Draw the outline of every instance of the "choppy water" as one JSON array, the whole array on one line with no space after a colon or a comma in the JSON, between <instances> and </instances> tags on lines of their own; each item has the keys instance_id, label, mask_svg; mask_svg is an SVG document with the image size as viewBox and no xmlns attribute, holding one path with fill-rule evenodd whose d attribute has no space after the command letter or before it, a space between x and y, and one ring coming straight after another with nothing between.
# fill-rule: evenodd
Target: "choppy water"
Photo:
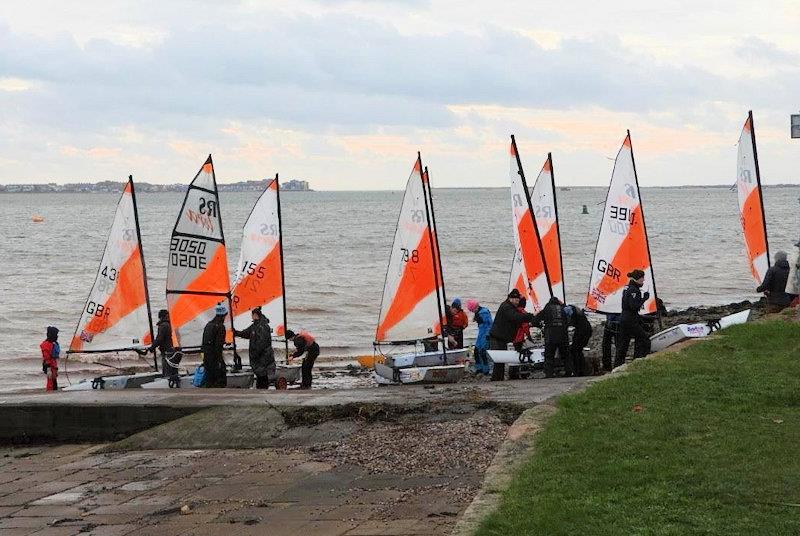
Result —
<instances>
[{"instance_id":1,"label":"choppy water","mask_svg":"<svg viewBox=\"0 0 800 536\"><path fill-rule=\"evenodd\" d=\"M42 384L38 348L47 324L61 327L63 342L70 338L94 278L118 197L104 194L6 194L0 198L0 391L12 384ZM370 353L388 257L403 192L283 192L282 201L289 326L306 328L317 336L324 354L342 356ZM743 252L736 193L724 188L642 189L658 292L669 308L719 304L756 297ZM433 190L448 297L474 297L494 309L505 296L513 249L508 189ZM558 192L568 302L583 303L605 194L605 188L574 188ZM138 194L138 201L153 312L165 306L164 289L170 232L182 200L182 194ZM798 199L800 187L764 189L771 250L788 249L798 237ZM231 267L237 261L241 228L258 194L253 192L220 194ZM33 214L43 215L44 223L32 223ZM590 215L580 215L583 204L588 206Z\"/></svg>"}]
</instances>

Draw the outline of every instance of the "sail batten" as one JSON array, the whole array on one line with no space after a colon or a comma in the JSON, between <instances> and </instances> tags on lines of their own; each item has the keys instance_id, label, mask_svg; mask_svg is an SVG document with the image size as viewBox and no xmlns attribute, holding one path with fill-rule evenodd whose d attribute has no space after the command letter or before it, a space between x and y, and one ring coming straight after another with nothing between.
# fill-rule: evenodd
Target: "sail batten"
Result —
<instances>
[{"instance_id":1,"label":"sail batten","mask_svg":"<svg viewBox=\"0 0 800 536\"><path fill-rule=\"evenodd\" d=\"M738 143L737 166L737 188L741 222L745 249L751 274L757 284L761 284L770 266L769 250L763 199L757 155L755 132L752 112L750 111L743 127Z\"/></svg>"},{"instance_id":2,"label":"sail batten","mask_svg":"<svg viewBox=\"0 0 800 536\"><path fill-rule=\"evenodd\" d=\"M216 303L225 302L232 311L227 255L217 188L212 159L210 155L188 188L171 236L166 285L167 303L177 345L186 351L201 348L204 325L214 316Z\"/></svg>"},{"instance_id":3,"label":"sail batten","mask_svg":"<svg viewBox=\"0 0 800 536\"><path fill-rule=\"evenodd\" d=\"M645 220L640 194L630 135L629 131L616 157L608 191L595 253L586 303L586 308L595 312L615 314L621 312L621 301L622 293L628 281L627 274L636 269L642 269L645 274L645 283L642 290L650 293L650 297L642 308L645 313L652 313L657 311L657 297Z\"/></svg>"},{"instance_id":4,"label":"sail batten","mask_svg":"<svg viewBox=\"0 0 800 536\"><path fill-rule=\"evenodd\" d=\"M256 202L243 228L241 251L233 291L233 306L234 324L247 325L250 321L250 311L256 307L261 307L262 312L269 320L276 335L283 336L286 328L285 301L285 283L283 269L282 230L279 203L279 184L277 176L267 186Z\"/></svg>"},{"instance_id":5,"label":"sail batten","mask_svg":"<svg viewBox=\"0 0 800 536\"><path fill-rule=\"evenodd\" d=\"M153 335L149 297L133 179L130 177L120 198L94 283L87 299L69 348L68 353L90 353L145 349L151 343Z\"/></svg>"},{"instance_id":6,"label":"sail batten","mask_svg":"<svg viewBox=\"0 0 800 536\"><path fill-rule=\"evenodd\" d=\"M526 310L536 312L542 309L549 299L554 295L549 273L549 267L546 260L539 228L515 139L512 134L510 149L510 167L509 174L511 190L511 201L515 246L515 253L509 283L509 290L516 289L527 299Z\"/></svg>"},{"instance_id":7,"label":"sail batten","mask_svg":"<svg viewBox=\"0 0 800 536\"><path fill-rule=\"evenodd\" d=\"M428 189L420 155L417 159L408 180L399 215L388 266L375 338L375 343L396 343L421 340L441 335L443 312L441 281L438 271L438 247L429 207Z\"/></svg>"}]
</instances>

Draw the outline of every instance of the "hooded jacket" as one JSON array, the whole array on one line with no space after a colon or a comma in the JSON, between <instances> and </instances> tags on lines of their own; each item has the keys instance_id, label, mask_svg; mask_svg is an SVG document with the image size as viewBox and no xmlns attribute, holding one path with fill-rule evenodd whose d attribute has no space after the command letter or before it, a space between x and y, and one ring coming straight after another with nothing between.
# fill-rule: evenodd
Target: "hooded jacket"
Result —
<instances>
[{"instance_id":1,"label":"hooded jacket","mask_svg":"<svg viewBox=\"0 0 800 536\"><path fill-rule=\"evenodd\" d=\"M761 285L756 288L757 292L762 292L767 293L767 303L775 305L788 306L792 299L792 295L785 292L790 270L790 266L788 260L784 259L780 259L772 266L768 270Z\"/></svg>"},{"instance_id":2,"label":"hooded jacket","mask_svg":"<svg viewBox=\"0 0 800 536\"><path fill-rule=\"evenodd\" d=\"M475 344L475 348L479 350L484 350L488 349L488 337L493 321L490 311L486 307L480 306L475 312L474 319L478 326L478 333Z\"/></svg>"},{"instance_id":3,"label":"hooded jacket","mask_svg":"<svg viewBox=\"0 0 800 536\"><path fill-rule=\"evenodd\" d=\"M249 362L255 375L259 377L267 376L274 371L275 367L274 353L272 348L271 329L269 322L264 316L261 316L243 331L236 331L236 336L249 340Z\"/></svg>"},{"instance_id":4,"label":"hooded jacket","mask_svg":"<svg viewBox=\"0 0 800 536\"><path fill-rule=\"evenodd\" d=\"M534 314L520 312L508 299L500 305L497 312L489 334L491 337L507 344L513 341L519 327L523 322L532 322L534 318Z\"/></svg>"}]
</instances>

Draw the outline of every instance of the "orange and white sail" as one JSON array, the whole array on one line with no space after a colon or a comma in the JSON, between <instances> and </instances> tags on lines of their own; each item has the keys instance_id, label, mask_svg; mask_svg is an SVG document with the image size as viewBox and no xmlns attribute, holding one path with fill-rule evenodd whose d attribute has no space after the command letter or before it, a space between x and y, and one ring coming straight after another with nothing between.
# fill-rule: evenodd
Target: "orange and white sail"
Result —
<instances>
[{"instance_id":1,"label":"orange and white sail","mask_svg":"<svg viewBox=\"0 0 800 536\"><path fill-rule=\"evenodd\" d=\"M556 193L552 160L552 156L549 152L547 157L533 187L531 194L531 203L540 237L549 279L553 295L566 304L563 270L562 255Z\"/></svg>"},{"instance_id":2,"label":"orange and white sail","mask_svg":"<svg viewBox=\"0 0 800 536\"><path fill-rule=\"evenodd\" d=\"M510 169L509 174L511 189L511 201L515 246L515 254L509 284L509 290L516 288L527 300L526 309L531 312L539 312L553 295L548 274L548 266L545 260L542 243L525 177L514 136L512 134L510 149Z\"/></svg>"},{"instance_id":3,"label":"orange and white sail","mask_svg":"<svg viewBox=\"0 0 800 536\"><path fill-rule=\"evenodd\" d=\"M131 176L122 193L95 280L69 348L69 353L104 352L147 348L152 341L152 325L146 276L133 180Z\"/></svg>"},{"instance_id":4,"label":"orange and white sail","mask_svg":"<svg viewBox=\"0 0 800 536\"><path fill-rule=\"evenodd\" d=\"M167 304L177 344L182 350L201 348L203 331L207 322L214 317L214 309L217 303L224 302L231 311L228 264L219 203L219 199L212 159L210 155L189 186L171 237L166 286Z\"/></svg>"},{"instance_id":5,"label":"orange and white sail","mask_svg":"<svg viewBox=\"0 0 800 536\"><path fill-rule=\"evenodd\" d=\"M244 226L243 231L241 250L233 292L233 303L234 325L247 325L251 322L250 311L256 307L261 307L263 313L269 320L275 334L281 337L285 332L284 276L283 272L280 207L279 194L279 184L277 176L268 185L255 204Z\"/></svg>"},{"instance_id":6,"label":"orange and white sail","mask_svg":"<svg viewBox=\"0 0 800 536\"><path fill-rule=\"evenodd\" d=\"M378 324L375 337L375 342L410 342L440 335L443 312L441 306L442 284L437 274L436 239L430 217L427 195L426 177L423 172L421 158L418 157L408 181L400 212L387 271Z\"/></svg>"},{"instance_id":7,"label":"orange and white sail","mask_svg":"<svg viewBox=\"0 0 800 536\"><path fill-rule=\"evenodd\" d=\"M590 287L586 304L587 309L602 313L620 313L622 293L628 282L627 274L636 269L644 270L645 275L645 283L641 291L650 293L650 297L643 307L643 313L651 313L656 311L656 291L649 249L648 240L631 142L629 131L616 158L608 191L591 274Z\"/></svg>"},{"instance_id":8,"label":"orange and white sail","mask_svg":"<svg viewBox=\"0 0 800 536\"><path fill-rule=\"evenodd\" d=\"M740 216L749 268L752 275L757 284L761 284L770 265L766 225L757 155L756 144L752 112L749 112L738 142L737 175L737 186Z\"/></svg>"}]
</instances>

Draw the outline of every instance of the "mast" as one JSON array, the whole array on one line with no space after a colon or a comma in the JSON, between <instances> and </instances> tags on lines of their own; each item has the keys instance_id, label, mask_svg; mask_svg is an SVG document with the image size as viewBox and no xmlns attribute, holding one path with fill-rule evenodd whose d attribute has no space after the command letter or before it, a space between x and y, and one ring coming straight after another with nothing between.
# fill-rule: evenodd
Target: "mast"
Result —
<instances>
[{"instance_id":1,"label":"mast","mask_svg":"<svg viewBox=\"0 0 800 536\"><path fill-rule=\"evenodd\" d=\"M752 112L751 109L748 113L748 117L750 124L751 138L756 176L757 187L759 192L759 198L761 211L761 215L764 229L764 236L766 248L767 265L768 269L771 265L771 258L769 252L769 247L765 212L763 198L763 194L760 177L760 171L759 167L755 135L755 130Z\"/></svg>"},{"instance_id":2,"label":"mast","mask_svg":"<svg viewBox=\"0 0 800 536\"><path fill-rule=\"evenodd\" d=\"M279 174L275 173L277 207L278 219L279 243L281 272L282 300L284 323L284 338L286 357L287 364L288 363L289 353L289 344L285 334L288 325L287 318L287 313L285 285L284 257L282 223L280 196Z\"/></svg>"},{"instance_id":3,"label":"mast","mask_svg":"<svg viewBox=\"0 0 800 536\"><path fill-rule=\"evenodd\" d=\"M555 213L556 229L559 251L561 274L561 281L565 303L566 301L566 290L564 274L563 252L560 233L560 223L558 215L558 204L557 199L553 165L552 160L552 156L549 151L547 158L550 169L553 198Z\"/></svg>"},{"instance_id":4,"label":"mast","mask_svg":"<svg viewBox=\"0 0 800 536\"><path fill-rule=\"evenodd\" d=\"M434 234L430 208L429 207L428 191L426 185L426 176L422 164L421 155L418 150L418 156L419 172L423 187L423 196L425 199L425 209L432 259L432 264L434 271L434 283L436 290L437 300L438 318L440 326L440 335L443 343L442 356L446 363L446 340L444 336L444 330L442 324L442 317L443 313L442 306L442 298L438 284L437 271L437 252L433 234Z\"/></svg>"},{"instance_id":5,"label":"mast","mask_svg":"<svg viewBox=\"0 0 800 536\"><path fill-rule=\"evenodd\" d=\"M235 332L234 323L234 317L232 303L232 293L229 284L226 295L228 302L228 308L230 320L230 327L232 332ZM226 247L224 235L223 222L221 211L221 203L218 202L217 209L219 213L220 236L221 236L223 247ZM219 192L216 180L215 168L213 166L212 154L209 154L207 161L212 164L212 177L214 185L214 189L218 200L219 200ZM234 367L241 368L241 363L236 350L236 338L235 335L232 339L232 347L234 358ZM230 280L228 275L228 281Z\"/></svg>"},{"instance_id":6,"label":"mast","mask_svg":"<svg viewBox=\"0 0 800 536\"><path fill-rule=\"evenodd\" d=\"M427 186L427 194L430 204L431 218L433 225L433 233L435 238L436 254L436 258L437 262L434 264L434 268L437 277L436 282L437 285L441 284L442 300L442 305L445 309L444 313L445 323L447 319L447 302L441 257L439 238L432 196L432 188L430 184L430 178L427 166L425 166L424 171L426 180L425 183Z\"/></svg>"},{"instance_id":7,"label":"mast","mask_svg":"<svg viewBox=\"0 0 800 536\"><path fill-rule=\"evenodd\" d=\"M653 291L656 310L656 314L659 325L659 329L663 328L660 309L658 305L658 295L656 287L656 281L650 248L649 239L646 223L644 210L638 180L638 174L636 169L634 153L632 146L632 141L629 128L627 131L627 137L630 144L631 158L639 203L641 214L642 222L647 250L648 260L650 267L653 284Z\"/></svg>"},{"instance_id":8,"label":"mast","mask_svg":"<svg viewBox=\"0 0 800 536\"><path fill-rule=\"evenodd\" d=\"M131 186L131 193L135 225L137 237L139 253L141 258L144 284L144 288L151 342L155 340L153 328L151 307L147 274L143 250L138 213L138 207L136 199L135 190L132 175L129 175L129 182ZM158 373L157 360L154 360L154 368Z\"/></svg>"},{"instance_id":9,"label":"mast","mask_svg":"<svg viewBox=\"0 0 800 536\"><path fill-rule=\"evenodd\" d=\"M550 277L542 243L531 202L530 191L529 191L514 135L512 133L511 138L516 161L518 166L518 173L521 179L523 188L525 195L537 242L544 269L550 295L551 299L553 296L552 287Z\"/></svg>"}]
</instances>

